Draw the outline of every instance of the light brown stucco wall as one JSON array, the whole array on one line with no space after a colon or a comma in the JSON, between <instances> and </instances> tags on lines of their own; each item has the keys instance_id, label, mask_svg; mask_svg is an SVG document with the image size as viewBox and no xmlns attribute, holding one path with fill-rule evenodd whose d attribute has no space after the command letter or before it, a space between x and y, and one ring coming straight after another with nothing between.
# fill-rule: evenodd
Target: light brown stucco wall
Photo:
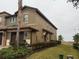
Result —
<instances>
[{"instance_id":1,"label":"light brown stucco wall","mask_svg":"<svg viewBox=\"0 0 79 59\"><path fill-rule=\"evenodd\" d=\"M29 24L32 24L32 27L34 27L38 29L39 31L37 33L37 41L40 42L44 42L44 40L42 36L43 36L42 29L46 29L52 32L53 34L51 39L53 40L57 40L57 30L53 27L46 21L45 22L44 18L42 18L38 13L37 14L35 10L31 9L25 9L24 11L24 15L25 13L29 15ZM33 42L31 43L36 43L36 39L33 38L32 40ZM34 32L33 35L35 38Z\"/></svg>"}]
</instances>

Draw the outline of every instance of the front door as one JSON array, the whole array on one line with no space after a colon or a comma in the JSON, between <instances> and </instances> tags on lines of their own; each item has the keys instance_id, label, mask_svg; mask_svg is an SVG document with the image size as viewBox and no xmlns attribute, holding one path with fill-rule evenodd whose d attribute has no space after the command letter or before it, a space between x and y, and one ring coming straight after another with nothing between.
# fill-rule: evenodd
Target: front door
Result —
<instances>
[{"instance_id":1,"label":"front door","mask_svg":"<svg viewBox=\"0 0 79 59\"><path fill-rule=\"evenodd\" d=\"M22 42L23 42L24 38L24 32L20 32L19 35L20 33L19 37L19 41Z\"/></svg>"},{"instance_id":2,"label":"front door","mask_svg":"<svg viewBox=\"0 0 79 59\"><path fill-rule=\"evenodd\" d=\"M16 35L17 33L16 32L12 32L11 35L11 44L16 44ZM23 42L24 38L24 32L20 32L19 35L19 43L22 42Z\"/></svg>"},{"instance_id":3,"label":"front door","mask_svg":"<svg viewBox=\"0 0 79 59\"><path fill-rule=\"evenodd\" d=\"M2 43L2 33L0 33L0 46Z\"/></svg>"},{"instance_id":4,"label":"front door","mask_svg":"<svg viewBox=\"0 0 79 59\"><path fill-rule=\"evenodd\" d=\"M11 44L15 44L16 42L16 32L12 32L11 35Z\"/></svg>"}]
</instances>

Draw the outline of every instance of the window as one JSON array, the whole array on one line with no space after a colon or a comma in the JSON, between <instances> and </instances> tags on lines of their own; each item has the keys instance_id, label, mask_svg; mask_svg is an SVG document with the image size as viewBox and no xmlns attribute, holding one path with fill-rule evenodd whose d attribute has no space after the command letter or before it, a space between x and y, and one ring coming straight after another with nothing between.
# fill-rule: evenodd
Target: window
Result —
<instances>
[{"instance_id":1,"label":"window","mask_svg":"<svg viewBox=\"0 0 79 59\"><path fill-rule=\"evenodd\" d=\"M16 22L16 17L14 17L13 22Z\"/></svg>"},{"instance_id":2,"label":"window","mask_svg":"<svg viewBox=\"0 0 79 59\"><path fill-rule=\"evenodd\" d=\"M26 39L30 39L30 32L25 32Z\"/></svg>"},{"instance_id":3,"label":"window","mask_svg":"<svg viewBox=\"0 0 79 59\"><path fill-rule=\"evenodd\" d=\"M24 15L24 22L27 23L28 23L28 15Z\"/></svg>"},{"instance_id":4,"label":"window","mask_svg":"<svg viewBox=\"0 0 79 59\"><path fill-rule=\"evenodd\" d=\"M15 23L16 22L16 18L15 17L11 17L10 20L11 23Z\"/></svg>"},{"instance_id":5,"label":"window","mask_svg":"<svg viewBox=\"0 0 79 59\"><path fill-rule=\"evenodd\" d=\"M2 21L2 17L0 17L0 23Z\"/></svg>"}]
</instances>

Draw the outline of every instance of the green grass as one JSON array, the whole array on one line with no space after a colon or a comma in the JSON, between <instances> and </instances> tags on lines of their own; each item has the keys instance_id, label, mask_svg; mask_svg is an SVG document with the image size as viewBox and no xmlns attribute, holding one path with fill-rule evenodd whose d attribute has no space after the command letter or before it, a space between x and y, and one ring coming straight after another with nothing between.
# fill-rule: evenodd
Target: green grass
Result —
<instances>
[{"instance_id":1,"label":"green grass","mask_svg":"<svg viewBox=\"0 0 79 59\"><path fill-rule=\"evenodd\" d=\"M59 59L59 54L64 54L64 59L67 59L67 55L73 55L74 57L74 59L79 59L79 51L75 50L72 46L68 45L58 45L60 46L48 48L44 50L37 52L36 52L29 57L28 59Z\"/></svg>"}]
</instances>

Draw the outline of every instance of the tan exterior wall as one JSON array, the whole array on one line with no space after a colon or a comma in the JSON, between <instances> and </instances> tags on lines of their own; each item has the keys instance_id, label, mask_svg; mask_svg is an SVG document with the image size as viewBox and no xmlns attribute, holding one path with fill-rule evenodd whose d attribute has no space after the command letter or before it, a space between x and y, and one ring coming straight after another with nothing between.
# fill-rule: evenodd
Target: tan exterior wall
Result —
<instances>
[{"instance_id":1,"label":"tan exterior wall","mask_svg":"<svg viewBox=\"0 0 79 59\"><path fill-rule=\"evenodd\" d=\"M32 44L37 43L37 37L36 39L37 34L34 32L32 32Z\"/></svg>"},{"instance_id":2,"label":"tan exterior wall","mask_svg":"<svg viewBox=\"0 0 79 59\"><path fill-rule=\"evenodd\" d=\"M41 17L36 11L37 10L27 8L23 10L23 17L26 13L28 16L28 23L24 23L24 21L22 19L21 22L22 27L26 27L29 26L34 28L38 30L37 32L32 32L31 36L32 35L31 39L32 38L33 39L29 41L32 41L32 44L40 43L41 42L45 42L43 36L43 29L45 29L53 33L51 36L51 40L57 40L57 30L53 27L46 21L45 22L44 18ZM5 16L9 16L6 14L0 14L1 18L2 16L2 21L0 25L0 28L5 27L7 27L5 25L7 21L8 23L8 18L6 21ZM5 38L6 38L6 40L10 39L9 40L11 39L9 38L7 38L4 36L3 38ZM5 40L3 39L3 41L2 40L4 46L5 44L4 43L6 42L3 42ZM9 45L8 42L7 45ZM49 34L48 37L49 39ZM8 33L7 32L7 34L8 34Z\"/></svg>"},{"instance_id":3,"label":"tan exterior wall","mask_svg":"<svg viewBox=\"0 0 79 59\"><path fill-rule=\"evenodd\" d=\"M35 10L31 9L25 9L24 12L24 14L28 14L29 16L29 23L27 24L32 24L29 26L36 27L39 31L37 33L37 42L44 42L43 36L42 29L46 29L53 33L53 35L51 37L52 40L57 40L57 30L53 27L46 21L45 22L44 18L42 18L38 13L37 14ZM32 38L32 40L33 42L31 43L36 43L36 39L34 38ZM34 35L33 37L35 37Z\"/></svg>"},{"instance_id":4,"label":"tan exterior wall","mask_svg":"<svg viewBox=\"0 0 79 59\"><path fill-rule=\"evenodd\" d=\"M2 19L0 23L0 27L3 28L5 27L5 21L6 23L5 17L9 15L7 14L0 14L1 19Z\"/></svg>"},{"instance_id":5,"label":"tan exterior wall","mask_svg":"<svg viewBox=\"0 0 79 59\"><path fill-rule=\"evenodd\" d=\"M0 25L0 29L2 29L6 27L5 23L6 21L5 17L10 15L7 15L9 14L3 13L1 15L0 13L1 20ZM1 31L0 32L2 32L3 36L2 34L2 46L6 46L7 38L7 32L5 31Z\"/></svg>"}]
</instances>

